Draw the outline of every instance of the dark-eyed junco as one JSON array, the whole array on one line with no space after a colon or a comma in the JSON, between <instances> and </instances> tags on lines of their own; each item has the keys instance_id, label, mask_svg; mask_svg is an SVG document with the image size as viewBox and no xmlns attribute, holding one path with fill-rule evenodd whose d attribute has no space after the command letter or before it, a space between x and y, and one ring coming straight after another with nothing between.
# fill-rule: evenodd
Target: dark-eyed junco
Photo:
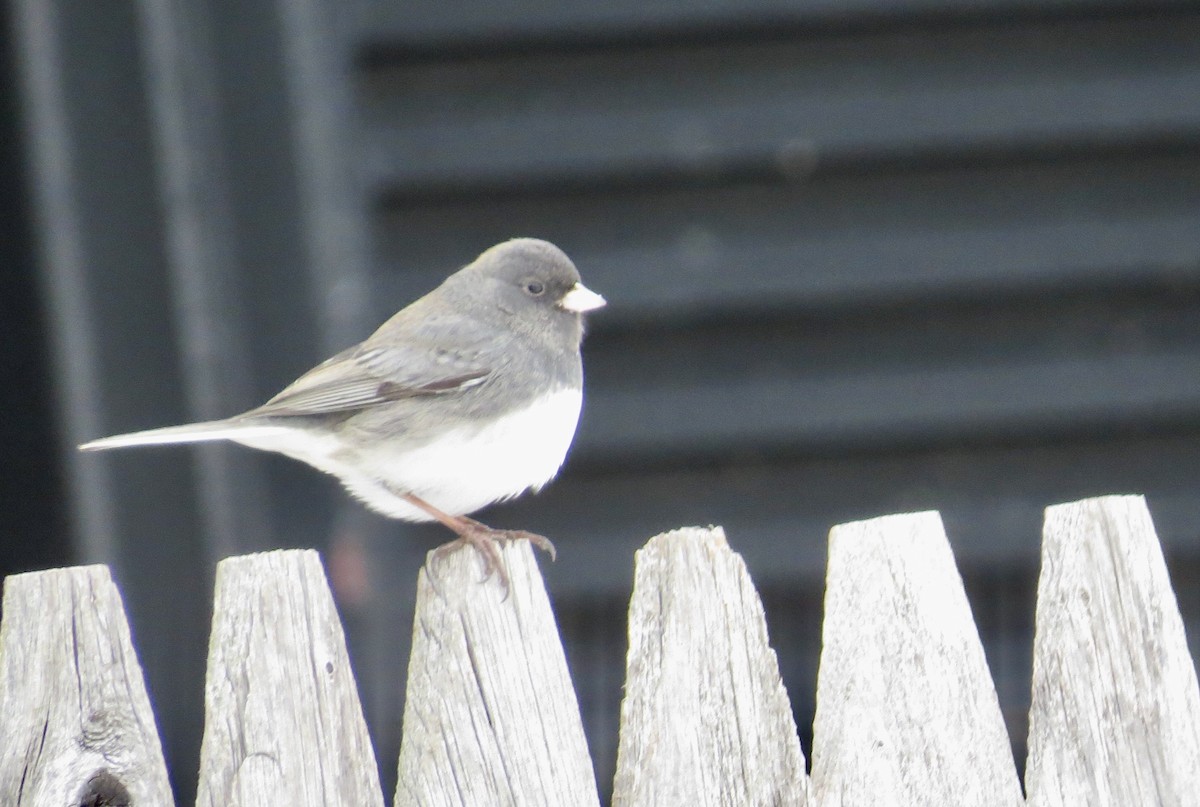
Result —
<instances>
[{"instance_id":1,"label":"dark-eyed junco","mask_svg":"<svg viewBox=\"0 0 1200 807\"><path fill-rule=\"evenodd\" d=\"M574 435L582 403L582 314L605 305L604 298L582 286L576 267L562 251L546 241L524 238L495 245L432 291L396 314L365 340L318 365L261 406L227 419L170 427L104 438L81 445L83 450L221 440L284 454L337 477L352 494L382 514L411 521L440 521L460 537L436 551L435 556L469 543L481 553L489 576L494 570L508 584L495 541L527 538L553 554L553 547L543 537L520 531L494 530L465 516L487 505L541 487L558 472Z\"/></svg>"}]
</instances>

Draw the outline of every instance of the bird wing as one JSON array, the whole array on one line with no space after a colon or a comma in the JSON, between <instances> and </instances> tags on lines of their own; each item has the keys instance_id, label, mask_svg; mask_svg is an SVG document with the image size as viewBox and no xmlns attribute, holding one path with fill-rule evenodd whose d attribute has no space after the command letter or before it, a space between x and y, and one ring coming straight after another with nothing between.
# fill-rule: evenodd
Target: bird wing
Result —
<instances>
[{"instance_id":1,"label":"bird wing","mask_svg":"<svg viewBox=\"0 0 1200 807\"><path fill-rule=\"evenodd\" d=\"M493 372L471 352L412 342L384 347L367 342L342 352L306 373L263 405L245 414L251 416L305 416L349 412L400 399L454 393L481 383Z\"/></svg>"}]
</instances>

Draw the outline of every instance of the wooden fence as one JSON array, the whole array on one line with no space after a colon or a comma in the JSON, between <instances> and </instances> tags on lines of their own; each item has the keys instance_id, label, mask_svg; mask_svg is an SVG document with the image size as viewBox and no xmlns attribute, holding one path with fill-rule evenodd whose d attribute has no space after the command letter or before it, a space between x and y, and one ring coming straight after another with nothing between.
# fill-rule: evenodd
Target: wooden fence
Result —
<instances>
[{"instance_id":1,"label":"wooden fence","mask_svg":"<svg viewBox=\"0 0 1200 807\"><path fill-rule=\"evenodd\" d=\"M937 513L899 515L837 526L831 532L811 777L802 754L756 592L743 564L718 528L680 530L654 538L637 554L614 805L1179 805L1200 805L1200 694L1181 619L1148 511L1140 497L1109 497L1050 507L1046 515L1037 608L1027 785L1023 798L994 688L953 558ZM438 592L421 572L395 805L596 805L599 801L577 705L546 591L527 545L504 550L513 583L507 600L494 582L482 586L474 553L457 553L440 567ZM384 802L340 626L319 560L312 551L280 551L225 560L218 569L208 666L198 805L381 806ZM104 566L15 575L5 582L0 650L0 803L4 805L172 805L155 723L118 594Z\"/></svg>"}]
</instances>

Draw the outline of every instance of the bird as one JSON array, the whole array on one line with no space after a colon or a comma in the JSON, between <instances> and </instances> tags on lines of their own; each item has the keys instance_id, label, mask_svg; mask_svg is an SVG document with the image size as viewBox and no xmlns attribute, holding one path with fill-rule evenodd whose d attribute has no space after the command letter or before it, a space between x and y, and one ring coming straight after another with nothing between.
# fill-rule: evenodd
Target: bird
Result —
<instances>
[{"instance_id":1,"label":"bird","mask_svg":"<svg viewBox=\"0 0 1200 807\"><path fill-rule=\"evenodd\" d=\"M533 238L515 238L495 245L387 320L369 337L312 368L262 405L228 418L103 437L78 446L83 451L226 440L256 449L280 453L336 477L350 494L384 516L415 522L440 522L458 537L433 551L429 569L451 552L470 544L482 557L485 581L495 573L507 592L508 581L497 543L526 539L555 557L553 543L528 531L493 529L468 516L485 506L543 488L560 470L576 430L582 406L583 374L581 354L585 314L605 306L604 298L583 285L573 261L551 242Z\"/></svg>"}]
</instances>

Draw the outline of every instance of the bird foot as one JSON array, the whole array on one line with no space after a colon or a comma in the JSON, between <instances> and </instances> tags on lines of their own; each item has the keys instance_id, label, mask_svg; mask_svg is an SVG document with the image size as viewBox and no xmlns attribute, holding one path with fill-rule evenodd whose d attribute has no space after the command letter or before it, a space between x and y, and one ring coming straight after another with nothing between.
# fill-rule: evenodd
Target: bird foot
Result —
<instances>
[{"instance_id":1,"label":"bird foot","mask_svg":"<svg viewBox=\"0 0 1200 807\"><path fill-rule=\"evenodd\" d=\"M433 550L429 564L430 578L437 578L435 567L450 554L465 546L471 546L477 551L484 564L484 575L481 582L486 582L494 575L498 577L507 597L509 589L509 578L500 550L500 543L527 540L550 555L552 561L556 559L556 550L552 542L544 536L521 530L496 529L464 516L458 516L455 530L460 537Z\"/></svg>"}]
</instances>

